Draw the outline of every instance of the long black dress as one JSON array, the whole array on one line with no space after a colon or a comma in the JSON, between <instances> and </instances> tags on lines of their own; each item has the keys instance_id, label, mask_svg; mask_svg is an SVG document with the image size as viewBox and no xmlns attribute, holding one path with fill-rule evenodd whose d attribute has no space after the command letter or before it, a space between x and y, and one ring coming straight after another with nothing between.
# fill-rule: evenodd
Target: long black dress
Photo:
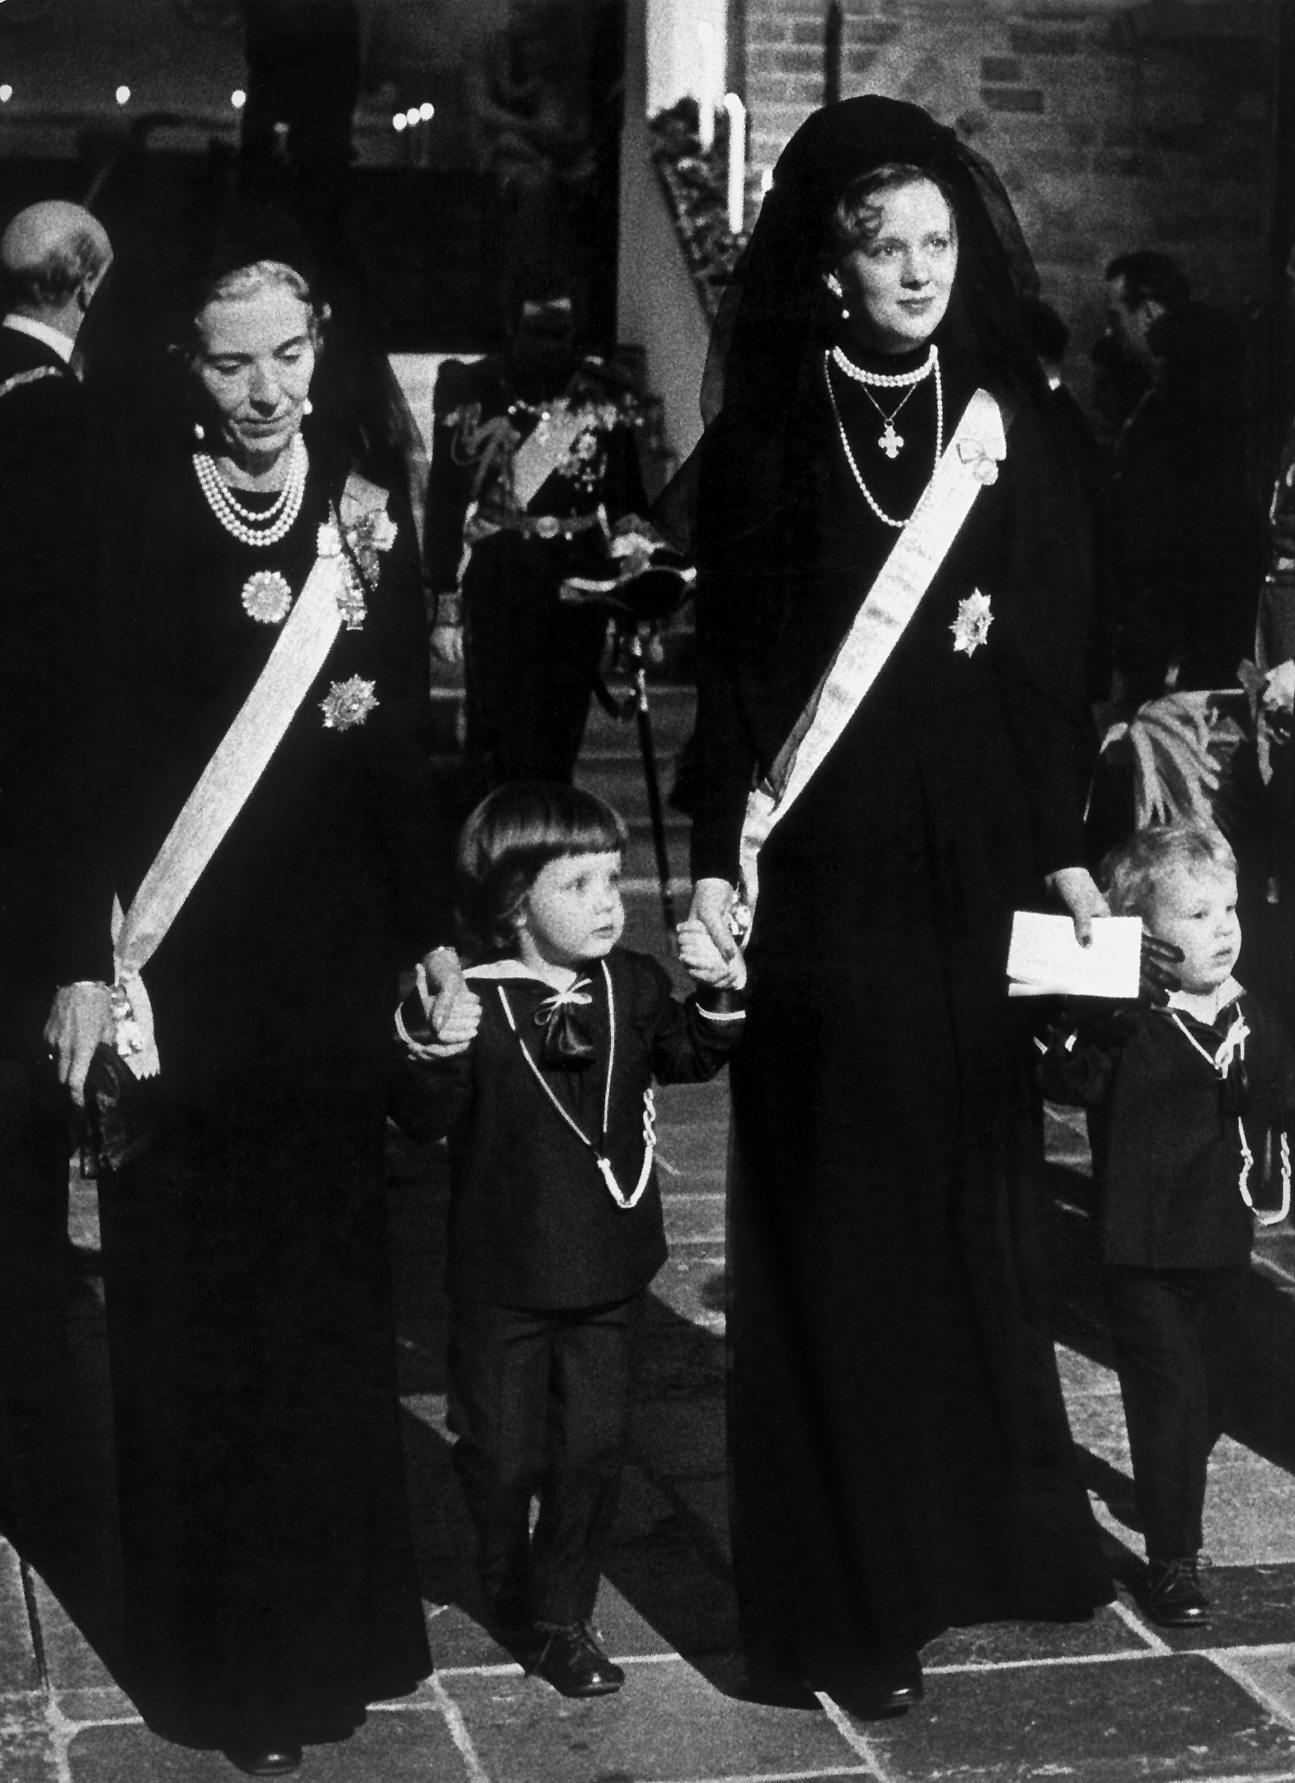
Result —
<instances>
[{"instance_id":1,"label":"long black dress","mask_svg":"<svg viewBox=\"0 0 1295 1783\"><path fill-rule=\"evenodd\" d=\"M430 1668L404 1494L382 1179L386 1061L396 969L438 936L426 767L426 644L411 524L393 501L398 528L359 631L343 630L261 779L146 970L162 1064L163 1132L151 1151L101 1184L101 1205L132 1689L149 1721L175 1738L224 1746L345 1737L363 1718L367 1701L409 1690ZM217 525L185 457L140 487L131 525L115 527L107 578L115 636L121 794L116 825L118 889L124 905L272 649L279 629L248 616L239 595L252 571L280 570L296 594L309 574L328 501L313 471L300 517L279 547L251 550ZM320 701L352 675L371 682L377 705L351 728L326 728Z\"/></svg>"},{"instance_id":2,"label":"long black dress","mask_svg":"<svg viewBox=\"0 0 1295 1783\"><path fill-rule=\"evenodd\" d=\"M1058 492L1039 479L1037 424L1027 410L1016 416L998 483L983 490L943 566L862 706L761 855L746 1037L732 1065L735 1137L729 1232L730 1441L734 1561L748 1652L755 1663L815 1679L914 1650L946 1626L992 1619L1080 1617L1112 1595L1070 1441L1051 1344L1035 1320L1024 1273L1021 1210L1030 1089L1004 986L1009 913L1048 870L1083 860L1072 726L1056 665L1069 637L1082 675L1082 624L1055 602L1049 552L1079 528L1061 523ZM707 572L701 595L695 874L733 878L744 794L755 763L769 764L898 535L875 517L849 472L818 367L808 394L785 505L762 517L742 505L748 461L719 445L699 511ZM932 469L934 381L919 386L901 418L906 450L890 465L876 447L881 421L860 390L840 379L838 402L868 486L887 514L907 516ZM976 588L991 598L989 640L970 655L954 651L957 605ZM950 431L974 379L951 360L943 392ZM895 373L921 359L878 360Z\"/></svg>"}]
</instances>

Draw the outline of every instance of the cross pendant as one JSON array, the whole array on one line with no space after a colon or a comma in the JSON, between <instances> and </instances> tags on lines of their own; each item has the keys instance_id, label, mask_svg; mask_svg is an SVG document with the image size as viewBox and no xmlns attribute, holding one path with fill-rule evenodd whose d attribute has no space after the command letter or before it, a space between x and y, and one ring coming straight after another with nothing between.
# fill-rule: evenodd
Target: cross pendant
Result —
<instances>
[{"instance_id":1,"label":"cross pendant","mask_svg":"<svg viewBox=\"0 0 1295 1783\"><path fill-rule=\"evenodd\" d=\"M899 454L904 444L904 440L897 432L891 419L887 419L884 430L878 441L879 447L889 459L894 460Z\"/></svg>"}]
</instances>

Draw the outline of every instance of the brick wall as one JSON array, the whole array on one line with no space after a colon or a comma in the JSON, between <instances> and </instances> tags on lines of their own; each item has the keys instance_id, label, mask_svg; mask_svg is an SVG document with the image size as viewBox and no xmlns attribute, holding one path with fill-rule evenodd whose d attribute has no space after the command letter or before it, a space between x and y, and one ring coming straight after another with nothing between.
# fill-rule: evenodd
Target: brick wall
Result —
<instances>
[{"instance_id":1,"label":"brick wall","mask_svg":"<svg viewBox=\"0 0 1295 1783\"><path fill-rule=\"evenodd\" d=\"M843 0L841 96L872 91L922 104L992 160L1011 192L1040 268L1045 294L1070 322L1073 333L1069 372L1081 395L1086 391L1086 347L1101 329L1104 310L1103 266L1118 251L1151 246L1174 255L1192 280L1197 295L1246 316L1266 301L1273 171L1271 73L1277 49L1276 6L1185 0L1121 6L1105 0ZM825 0L746 0L746 96L751 118L752 192L790 134L823 99Z\"/></svg>"}]
</instances>

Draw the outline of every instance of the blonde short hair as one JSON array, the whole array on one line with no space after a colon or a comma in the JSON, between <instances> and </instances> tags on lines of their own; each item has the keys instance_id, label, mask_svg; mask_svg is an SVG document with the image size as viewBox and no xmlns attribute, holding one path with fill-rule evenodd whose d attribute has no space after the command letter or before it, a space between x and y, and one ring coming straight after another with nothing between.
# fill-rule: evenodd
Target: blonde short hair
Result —
<instances>
[{"instance_id":1,"label":"blonde short hair","mask_svg":"<svg viewBox=\"0 0 1295 1783\"><path fill-rule=\"evenodd\" d=\"M1164 880L1176 869L1192 874L1236 874L1237 862L1229 842L1216 827L1200 823L1185 821L1145 826L1107 854L1099 870L1099 879L1113 914L1146 916Z\"/></svg>"}]
</instances>

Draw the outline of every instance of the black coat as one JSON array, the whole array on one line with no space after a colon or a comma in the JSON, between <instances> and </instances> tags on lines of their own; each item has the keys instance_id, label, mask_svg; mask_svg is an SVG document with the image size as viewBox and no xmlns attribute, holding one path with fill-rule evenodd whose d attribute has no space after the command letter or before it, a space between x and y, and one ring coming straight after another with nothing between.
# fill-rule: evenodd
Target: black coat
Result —
<instances>
[{"instance_id":1,"label":"black coat","mask_svg":"<svg viewBox=\"0 0 1295 1783\"><path fill-rule=\"evenodd\" d=\"M1208 1025L1181 1011L1178 1019L1209 1053L1217 1050L1239 1006L1250 1030L1244 1045L1244 1091L1235 1071L1223 1082L1166 1009L1134 1008L1080 1021L1074 1045L1053 1044L1041 1063L1045 1094L1089 1109L1102 1260L1107 1263L1149 1269L1214 1268L1248 1262L1255 1219L1239 1191L1243 1173L1252 1202L1265 1212L1280 1200L1283 1140L1295 1115L1295 1060L1277 1017L1248 991ZM1253 1162L1243 1172L1242 1129Z\"/></svg>"},{"instance_id":2,"label":"black coat","mask_svg":"<svg viewBox=\"0 0 1295 1783\"><path fill-rule=\"evenodd\" d=\"M100 663L91 569L92 552L81 478L84 420L80 386L54 349L8 326L0 330L0 584L3 588L5 646L0 655L0 984L4 986L2 1025L8 1023L17 998L23 1000L22 1024L30 1031L35 1003L47 1002L56 982L107 975L108 895L95 845L103 807L83 797L93 694ZM98 897L85 896L92 880Z\"/></svg>"},{"instance_id":3,"label":"black coat","mask_svg":"<svg viewBox=\"0 0 1295 1783\"><path fill-rule=\"evenodd\" d=\"M595 1058L575 1069L545 1064L538 1009L552 989L536 978L472 978L483 1003L482 1024L469 1050L450 1059L409 1062L405 1124L421 1138L449 1135L452 1173L448 1285L455 1297L531 1309L589 1307L625 1300L645 1288L666 1257L661 1205L655 1169L638 1204L623 1210L612 1198L591 1152L550 1103L522 1052L523 1045L570 1119L606 1153L624 1195L632 1195L645 1155L645 1099L652 1083L703 1082L720 1070L740 1033L742 1022L709 1020L694 997L677 1002L661 965L644 955L617 948L608 960L615 1014L614 1070L608 1058L612 1027L602 968L589 964L590 1000L578 1017L595 1047ZM517 1032L508 1025L500 990L509 1002ZM609 1095L605 1146L602 1125L604 1091Z\"/></svg>"}]
</instances>

